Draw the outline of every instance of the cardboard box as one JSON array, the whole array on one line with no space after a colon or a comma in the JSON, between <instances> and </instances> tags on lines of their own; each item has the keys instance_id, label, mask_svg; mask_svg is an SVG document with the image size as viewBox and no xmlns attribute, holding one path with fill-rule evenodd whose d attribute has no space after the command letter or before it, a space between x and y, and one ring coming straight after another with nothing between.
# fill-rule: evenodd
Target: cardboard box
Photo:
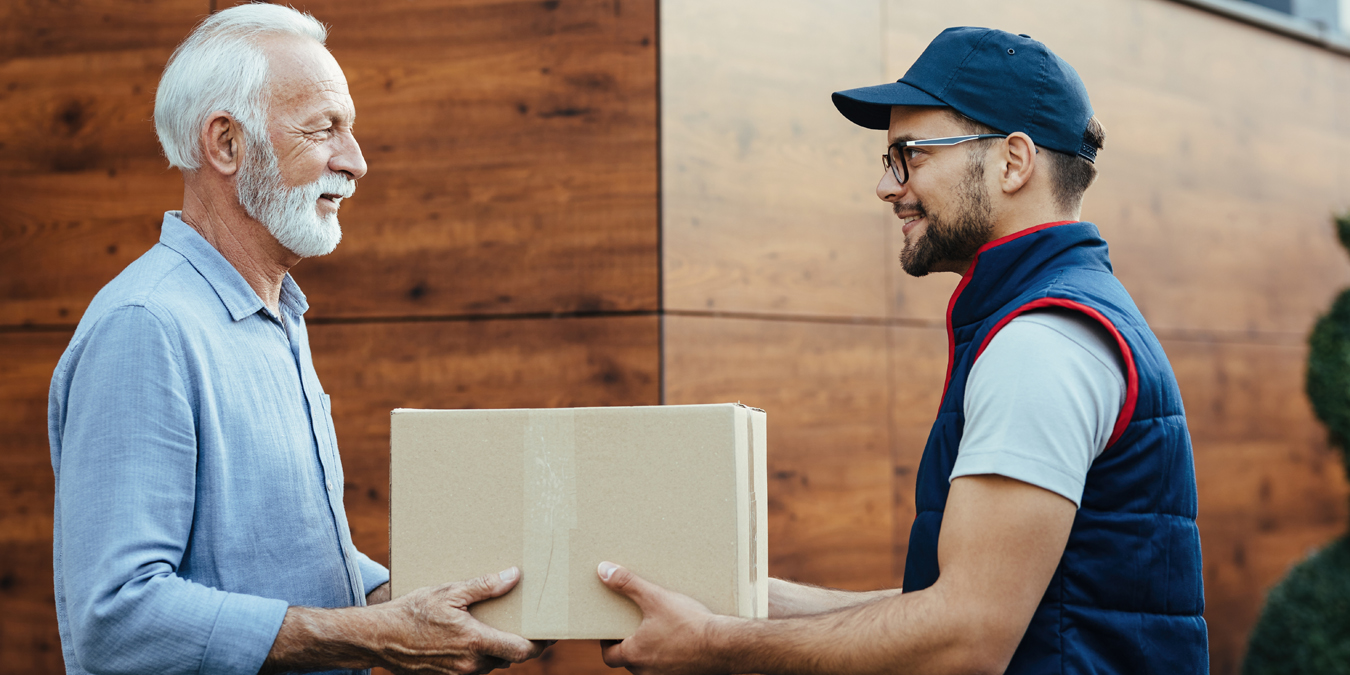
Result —
<instances>
[{"instance_id":1,"label":"cardboard box","mask_svg":"<svg viewBox=\"0 0 1350 675\"><path fill-rule=\"evenodd\" d=\"M507 410L394 410L391 421L391 496L390 533L392 589L395 598L419 587L461 580L517 566L523 571L520 584L505 596L475 605L470 611L486 624L533 639L620 639L632 634L642 617L636 605L602 585L595 570L603 559L621 564L652 581L695 598L718 614L767 617L767 526L766 423L763 411L736 404L713 405Z\"/></svg>"}]
</instances>

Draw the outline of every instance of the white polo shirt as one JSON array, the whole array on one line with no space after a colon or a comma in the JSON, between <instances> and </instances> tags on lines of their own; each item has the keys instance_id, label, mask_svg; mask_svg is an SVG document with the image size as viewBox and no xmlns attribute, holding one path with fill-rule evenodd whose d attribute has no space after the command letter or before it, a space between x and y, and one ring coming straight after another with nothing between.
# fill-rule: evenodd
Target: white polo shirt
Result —
<instances>
[{"instance_id":1,"label":"white polo shirt","mask_svg":"<svg viewBox=\"0 0 1350 675\"><path fill-rule=\"evenodd\" d=\"M1126 394L1125 366L1115 339L1103 325L1079 311L1049 308L1020 315L998 332L971 368L964 398L965 427L951 479L971 475L996 474L1022 481L1062 495L1080 507L1086 476L1093 461L1102 453L1113 430Z\"/></svg>"}]
</instances>

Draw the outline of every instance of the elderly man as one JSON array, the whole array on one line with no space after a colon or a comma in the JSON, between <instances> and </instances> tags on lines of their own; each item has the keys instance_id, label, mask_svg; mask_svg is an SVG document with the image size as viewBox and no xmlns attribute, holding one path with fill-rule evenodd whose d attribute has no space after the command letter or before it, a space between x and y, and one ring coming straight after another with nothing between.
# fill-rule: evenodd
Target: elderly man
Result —
<instances>
[{"instance_id":1,"label":"elderly man","mask_svg":"<svg viewBox=\"0 0 1350 675\"><path fill-rule=\"evenodd\" d=\"M920 463L903 589L853 594L772 581L769 622L713 616L691 599L661 589L608 562L598 570L604 583L636 601L645 616L634 637L605 649L605 661L641 673L1206 673L1208 665L1193 459L1180 393L1165 353L1113 272L1097 227L1079 220L1083 194L1096 176L1095 159L1105 137L1076 71L1037 40L996 30L962 27L940 33L899 82L835 93L834 103L855 124L889 132L878 194L905 224L901 266L914 277L938 271L963 275L948 309L949 366L943 398Z\"/></svg>"},{"instance_id":2,"label":"elderly man","mask_svg":"<svg viewBox=\"0 0 1350 675\"><path fill-rule=\"evenodd\" d=\"M336 213L367 168L352 131L355 113L342 70L323 45L327 32L314 18L283 7L261 4L231 8L207 18L177 50L162 76L154 118L164 153L185 177L184 209L165 213L160 242L100 291L86 311L52 378L48 432L55 475L54 580L60 634L68 673L250 673L295 670L353 670L378 665L397 671L481 672L536 656L541 646L476 622L466 611L469 604L508 592L520 578L516 568L463 583L423 589L389 602L388 571L353 548L342 499L344 482L328 400L313 369L304 319L306 299L287 272L300 259L332 252L341 237Z\"/></svg>"}]
</instances>

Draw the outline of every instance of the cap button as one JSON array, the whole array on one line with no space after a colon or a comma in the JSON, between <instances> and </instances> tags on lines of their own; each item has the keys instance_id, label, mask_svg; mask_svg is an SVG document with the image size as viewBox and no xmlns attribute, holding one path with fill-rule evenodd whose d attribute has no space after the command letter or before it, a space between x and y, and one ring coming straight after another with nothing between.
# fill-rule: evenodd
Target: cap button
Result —
<instances>
[{"instance_id":1,"label":"cap button","mask_svg":"<svg viewBox=\"0 0 1350 675\"><path fill-rule=\"evenodd\" d=\"M1026 34L1019 34L1019 37L1030 39L1030 36Z\"/></svg>"}]
</instances>

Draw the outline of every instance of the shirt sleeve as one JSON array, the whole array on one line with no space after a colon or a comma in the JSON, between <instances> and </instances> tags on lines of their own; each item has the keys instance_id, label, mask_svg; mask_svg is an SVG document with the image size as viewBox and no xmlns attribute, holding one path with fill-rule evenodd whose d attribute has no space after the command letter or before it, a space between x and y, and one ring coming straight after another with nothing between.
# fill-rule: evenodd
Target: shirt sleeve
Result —
<instances>
[{"instance_id":1,"label":"shirt sleeve","mask_svg":"<svg viewBox=\"0 0 1350 675\"><path fill-rule=\"evenodd\" d=\"M193 401L175 356L175 342L165 325L144 307L134 306L113 310L96 324L71 364L56 477L63 587L74 651L84 670L102 673L257 673L269 651L289 605L284 601L222 591L188 581L177 574L193 522L197 460Z\"/></svg>"},{"instance_id":2,"label":"shirt sleeve","mask_svg":"<svg viewBox=\"0 0 1350 675\"><path fill-rule=\"evenodd\" d=\"M386 567L374 561L362 552L357 551L355 556L357 564L362 576L364 594L368 596L372 591L390 580L390 572Z\"/></svg>"},{"instance_id":3,"label":"shirt sleeve","mask_svg":"<svg viewBox=\"0 0 1350 675\"><path fill-rule=\"evenodd\" d=\"M996 335L971 369L963 402L966 421L951 479L966 475L996 474L1019 480L1062 495L1080 507L1086 477L1093 461L1105 448L1125 399L1124 366L1113 337L1095 320L1071 309L1031 312L1014 319Z\"/></svg>"}]
</instances>

